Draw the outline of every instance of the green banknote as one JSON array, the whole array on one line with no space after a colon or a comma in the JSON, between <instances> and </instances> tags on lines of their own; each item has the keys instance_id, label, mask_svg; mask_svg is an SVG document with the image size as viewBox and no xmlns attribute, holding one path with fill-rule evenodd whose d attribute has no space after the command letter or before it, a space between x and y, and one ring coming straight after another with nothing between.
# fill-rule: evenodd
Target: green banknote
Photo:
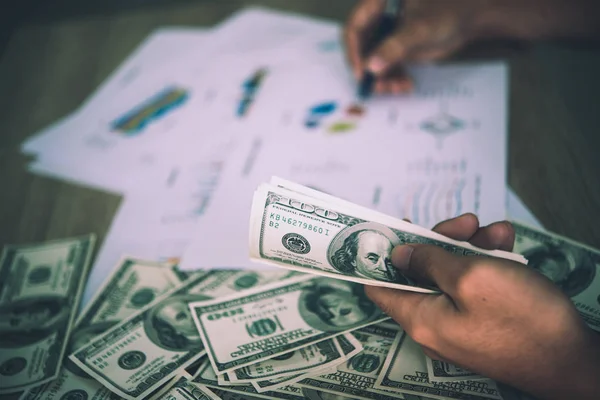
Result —
<instances>
[{"instance_id":1,"label":"green banknote","mask_svg":"<svg viewBox=\"0 0 600 400\"><path fill-rule=\"evenodd\" d=\"M218 395L220 399L225 400L252 400L261 399L261 398L249 395L245 393L241 393L228 391L221 388L208 388L217 395Z\"/></svg>"},{"instance_id":2,"label":"green banknote","mask_svg":"<svg viewBox=\"0 0 600 400\"><path fill-rule=\"evenodd\" d=\"M208 359L200 368L198 376L193 379L193 383L198 383L207 386L217 394L222 397L220 392L221 390L240 395L242 399L254 399L252 398L270 399L303 400L303 398L300 387L293 385L286 386L275 391L268 391L260 394L251 384L245 383L239 383L235 385L224 385L219 383L217 376ZM231 397L236 398L236 396L229 396Z\"/></svg>"},{"instance_id":3,"label":"green banknote","mask_svg":"<svg viewBox=\"0 0 600 400\"><path fill-rule=\"evenodd\" d=\"M336 394L320 391L313 389L306 388L302 388L302 392L306 400L354 400L353 398Z\"/></svg>"},{"instance_id":4,"label":"green banknote","mask_svg":"<svg viewBox=\"0 0 600 400\"><path fill-rule=\"evenodd\" d=\"M395 337L400 328L396 325L388 323L382 323L361 328L351 333L362 343L363 351L351 358L346 362L337 366L336 371L329 373L304 379L297 383L301 386L337 395L346 396L355 399L382 400L390 400L398 398L397 394L387 392L373 387Z\"/></svg>"},{"instance_id":5,"label":"green banknote","mask_svg":"<svg viewBox=\"0 0 600 400\"><path fill-rule=\"evenodd\" d=\"M457 381L478 380L487 379L471 371L459 367L441 360L431 359L430 357L426 357L428 376L429 380L433 382L450 382Z\"/></svg>"},{"instance_id":6,"label":"green banknote","mask_svg":"<svg viewBox=\"0 0 600 400\"><path fill-rule=\"evenodd\" d=\"M144 400L160 400L164 399L166 395L182 378L188 381L192 379L190 375L184 370L179 370L174 376L164 383L158 388L153 392L145 397Z\"/></svg>"},{"instance_id":7,"label":"green banknote","mask_svg":"<svg viewBox=\"0 0 600 400\"><path fill-rule=\"evenodd\" d=\"M593 330L600 331L600 252L590 247L561 236L548 232L541 231L513 221L516 235L514 250L521 254L529 260L528 265L546 276L562 289L565 294L570 297L582 317Z\"/></svg>"},{"instance_id":8,"label":"green banknote","mask_svg":"<svg viewBox=\"0 0 600 400\"><path fill-rule=\"evenodd\" d=\"M392 344L374 386L376 389L403 394L412 394L429 398L438 399L479 400L502 399L498 386L493 380L486 380L450 382L431 382L428 377L425 355L419 345L402 331L399 331Z\"/></svg>"},{"instance_id":9,"label":"green banknote","mask_svg":"<svg viewBox=\"0 0 600 400\"><path fill-rule=\"evenodd\" d=\"M281 270L267 270L263 271L257 270L216 270L209 270L205 280L202 283L201 291L206 298L218 298L240 292L274 282L282 281L302 274L293 271Z\"/></svg>"},{"instance_id":10,"label":"green banknote","mask_svg":"<svg viewBox=\"0 0 600 400\"><path fill-rule=\"evenodd\" d=\"M394 246L406 243L429 244L438 246L458 255L478 255L500 257L526 263L525 259L517 254L497 250L489 251L477 248L466 242L458 242L421 227L356 206L352 208L342 202L332 200L328 201L271 185L266 184L260 186L255 193L252 206L250 226L250 255L252 259L283 268L364 284L430 293L436 289L417 286L391 265L391 252Z\"/></svg>"},{"instance_id":11,"label":"green banknote","mask_svg":"<svg viewBox=\"0 0 600 400\"><path fill-rule=\"evenodd\" d=\"M285 374L264 374L273 376L269 378L255 378L248 381L260 392L271 390L297 382L309 376L319 375L331 370L334 371L337 366L362 351L363 348L360 342L351 333L347 333L328 340L293 351L291 356L287 353L281 356L254 364L246 368L256 371L258 366L261 368L272 366L273 371L285 371ZM291 376L289 371L293 371Z\"/></svg>"},{"instance_id":12,"label":"green banknote","mask_svg":"<svg viewBox=\"0 0 600 400\"><path fill-rule=\"evenodd\" d=\"M202 284L207 275L188 279L183 285L166 293L139 312L91 340L88 344L72 353L69 358L79 367L95 379L123 398L131 400L147 396L182 370L204 355L204 347L192 320L187 303L207 299L202 293Z\"/></svg>"},{"instance_id":13,"label":"green banknote","mask_svg":"<svg viewBox=\"0 0 600 400\"><path fill-rule=\"evenodd\" d=\"M175 384L168 392L160 398L164 400L220 400L220 397L218 396L205 386L193 383L187 379L182 377Z\"/></svg>"},{"instance_id":14,"label":"green banknote","mask_svg":"<svg viewBox=\"0 0 600 400\"><path fill-rule=\"evenodd\" d=\"M231 382L250 382L258 380L274 379L297 374L311 369L325 367L343 359L344 355L337 340L335 339L329 339L321 342L268 359L227 373L228 377Z\"/></svg>"},{"instance_id":15,"label":"green banknote","mask_svg":"<svg viewBox=\"0 0 600 400\"><path fill-rule=\"evenodd\" d=\"M191 311L213 367L218 374L234 370L296 350L362 327L388 319L376 305L367 298L362 285L340 280L311 276L301 276L244 292L227 298L190 304Z\"/></svg>"},{"instance_id":16,"label":"green banknote","mask_svg":"<svg viewBox=\"0 0 600 400\"><path fill-rule=\"evenodd\" d=\"M129 258L124 258L118 264L77 320L68 347L67 355L85 345L95 337L107 331L124 319L139 311L160 296L183 283L173 265ZM21 398L24 400L66 398L86 398L99 400L108 398L117 399L117 395L113 393L78 367L66 356L63 366L57 379L44 385L32 389Z\"/></svg>"},{"instance_id":17,"label":"green banknote","mask_svg":"<svg viewBox=\"0 0 600 400\"><path fill-rule=\"evenodd\" d=\"M48 382L56 378L60 372L65 351L67 347L75 315L79 307L80 298L87 276L89 263L95 240L93 235L67 239L38 244L5 247L0 264L0 393L7 393L25 390Z\"/></svg>"}]
</instances>

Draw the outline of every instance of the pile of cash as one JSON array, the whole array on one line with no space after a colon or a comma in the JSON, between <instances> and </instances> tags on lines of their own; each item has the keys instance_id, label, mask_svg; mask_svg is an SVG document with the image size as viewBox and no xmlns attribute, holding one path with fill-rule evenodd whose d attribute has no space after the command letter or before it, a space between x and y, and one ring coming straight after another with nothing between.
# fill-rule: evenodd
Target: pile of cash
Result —
<instances>
[{"instance_id":1,"label":"pile of cash","mask_svg":"<svg viewBox=\"0 0 600 400\"><path fill-rule=\"evenodd\" d=\"M420 346L366 297L363 283L434 293L437 288L422 288L389 268L389 248L404 242L433 243L460 254L482 254L528 262L529 266L547 275L571 297L583 317L593 329L600 330L598 269L600 253L570 240L515 223L517 254L485 251L303 187L280 181L258 188L254 199L250 227L250 248L252 257L284 268L268 270L225 270L179 271L176 265L123 257L92 300L79 313L79 301L86 279L95 237L89 236L33 245L6 246L0 264L0 308L2 313L0 343L0 394L22 399L245 399L523 399L518 392L452 364L426 357ZM357 254L367 250L371 264L359 265Z\"/></svg>"}]
</instances>

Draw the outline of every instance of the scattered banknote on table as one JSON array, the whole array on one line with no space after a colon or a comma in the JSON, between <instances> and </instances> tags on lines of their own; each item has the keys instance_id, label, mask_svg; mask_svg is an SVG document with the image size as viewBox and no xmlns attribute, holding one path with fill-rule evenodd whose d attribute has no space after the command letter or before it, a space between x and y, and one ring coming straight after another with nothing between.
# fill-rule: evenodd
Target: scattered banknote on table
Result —
<instances>
[{"instance_id":1,"label":"scattered banknote on table","mask_svg":"<svg viewBox=\"0 0 600 400\"><path fill-rule=\"evenodd\" d=\"M350 282L309 275L267 285L232 296L211 301L193 303L189 304L200 335L206 347L211 364L217 373L221 374L281 355L361 327L388 319L375 304L367 298L362 285Z\"/></svg>"},{"instance_id":2,"label":"scattered banknote on table","mask_svg":"<svg viewBox=\"0 0 600 400\"><path fill-rule=\"evenodd\" d=\"M79 367L123 398L134 399L146 396L175 375L179 369L183 369L204 355L204 347L196 330L187 307L188 302L205 299L201 289L205 275L190 279L180 286L161 296L137 313L93 339L70 355L70 359Z\"/></svg>"},{"instance_id":3,"label":"scattered banknote on table","mask_svg":"<svg viewBox=\"0 0 600 400\"><path fill-rule=\"evenodd\" d=\"M281 281L302 275L293 271L280 270L266 271L238 270L213 270L206 276L198 290L207 300L219 298L235 293L241 292L245 290L264 285L268 283Z\"/></svg>"},{"instance_id":4,"label":"scattered banknote on table","mask_svg":"<svg viewBox=\"0 0 600 400\"><path fill-rule=\"evenodd\" d=\"M447 362L426 357L428 376L429 380L433 382L447 382L471 380L475 380L486 379L481 376L466 369L454 365Z\"/></svg>"},{"instance_id":5,"label":"scattered banknote on table","mask_svg":"<svg viewBox=\"0 0 600 400\"><path fill-rule=\"evenodd\" d=\"M299 385L337 395L342 395L351 398L360 398L390 400L397 398L397 394L375 389L374 384L383 364L385 358L399 329L399 325L388 323L383 323L376 325L368 326L357 330L352 333L361 343L364 350L359 354L346 363L338 365L335 371L326 374L310 377L300 381Z\"/></svg>"},{"instance_id":6,"label":"scattered banknote on table","mask_svg":"<svg viewBox=\"0 0 600 400\"><path fill-rule=\"evenodd\" d=\"M514 250L529 260L528 265L552 280L566 295L570 297L582 317L593 330L600 331L600 252L585 245L552 233L532 228L517 222L513 222L516 234Z\"/></svg>"},{"instance_id":7,"label":"scattered banknote on table","mask_svg":"<svg viewBox=\"0 0 600 400\"><path fill-rule=\"evenodd\" d=\"M185 370L179 370L176 374L160 387L152 393L143 399L150 400L158 400L168 398L173 394L172 390L176 384L181 382L182 380L187 381L191 381L192 377ZM185 391L183 392L178 392L178 394L189 394Z\"/></svg>"},{"instance_id":8,"label":"scattered banknote on table","mask_svg":"<svg viewBox=\"0 0 600 400\"><path fill-rule=\"evenodd\" d=\"M374 388L387 392L402 394L407 393L431 398L442 399L448 398L477 400L492 399L502 399L497 384L491 380L448 382L444 383L431 381L429 378L425 354L419 345L415 342L400 329L397 333L393 342L389 348L384 362L374 384Z\"/></svg>"},{"instance_id":9,"label":"scattered banknote on table","mask_svg":"<svg viewBox=\"0 0 600 400\"><path fill-rule=\"evenodd\" d=\"M278 375L273 374L267 379L263 377L254 377L247 381L251 383L259 393L275 389L295 383L307 377L326 371L335 370L338 365L345 362L363 350L361 343L352 334L348 333L329 340L323 341L271 359L243 368L252 371L257 371L256 364L262 368L266 367L274 371L281 371ZM236 375L238 370L234 370L232 375ZM291 372L280 373L287 370Z\"/></svg>"},{"instance_id":10,"label":"scattered banknote on table","mask_svg":"<svg viewBox=\"0 0 600 400\"><path fill-rule=\"evenodd\" d=\"M219 383L218 376L213 369L208 359L201 368L199 375L193 379L194 383L205 385L208 389L235 393L242 395L242 399L251 398L272 399L276 398L298 400L303 399L301 387L295 384L291 384L280 388L260 393L249 383L225 384Z\"/></svg>"},{"instance_id":11,"label":"scattered banknote on table","mask_svg":"<svg viewBox=\"0 0 600 400\"><path fill-rule=\"evenodd\" d=\"M330 366L335 365L344 359L344 354L336 338L322 341L314 345L307 346L300 349L291 351L280 356L261 361L246 367L240 368L227 373L228 378L230 382L240 382L249 383L259 380L276 379L289 376L294 376L304 371L314 368L326 368Z\"/></svg>"},{"instance_id":12,"label":"scattered banknote on table","mask_svg":"<svg viewBox=\"0 0 600 400\"><path fill-rule=\"evenodd\" d=\"M184 377L181 377L175 384L162 398L169 400L217 400L222 399L207 388L202 385L193 383Z\"/></svg>"},{"instance_id":13,"label":"scattered banknote on table","mask_svg":"<svg viewBox=\"0 0 600 400\"><path fill-rule=\"evenodd\" d=\"M60 372L82 291L86 282L89 264L95 241L95 236L90 235L38 244L5 246L0 263L0 378L0 393L10 393L28 389L48 382L56 378Z\"/></svg>"},{"instance_id":14,"label":"scattered banknote on table","mask_svg":"<svg viewBox=\"0 0 600 400\"><path fill-rule=\"evenodd\" d=\"M84 346L76 350L70 357L75 365L122 397L132 399L146 396L174 377L179 370L187 368L204 355L204 347L189 312L188 303L200 300L205 300L242 290L266 282L284 280L291 274L287 271L262 272L229 270L203 274L194 274L186 282L165 294L152 296L146 306L129 318L122 318L120 323L100 333ZM159 275L156 279L165 279Z\"/></svg>"},{"instance_id":15,"label":"scattered banknote on table","mask_svg":"<svg viewBox=\"0 0 600 400\"><path fill-rule=\"evenodd\" d=\"M391 265L390 254L394 246L404 243L416 243L438 245L456 254L465 255L482 255L506 258L523 263L528 262L518 254L498 250L488 251L477 248L466 242L455 241L432 231L404 221L384 215L323 193L291 183L285 188L280 178L273 178L279 185L263 184L255 191L250 218L250 256L253 260L292 270L359 283L429 293L435 292L435 288L418 287Z\"/></svg>"},{"instance_id":16,"label":"scattered banknote on table","mask_svg":"<svg viewBox=\"0 0 600 400\"><path fill-rule=\"evenodd\" d=\"M182 280L173 265L128 258L124 258L119 263L77 320L69 343L67 355L85 345L93 338L107 331L122 320L127 318L149 304L158 297L181 284ZM31 400L38 399L50 400L55 397L85 396L87 398L119 398L104 386L74 364L70 359L66 358L58 379L33 389L24 395L23 399Z\"/></svg>"}]
</instances>

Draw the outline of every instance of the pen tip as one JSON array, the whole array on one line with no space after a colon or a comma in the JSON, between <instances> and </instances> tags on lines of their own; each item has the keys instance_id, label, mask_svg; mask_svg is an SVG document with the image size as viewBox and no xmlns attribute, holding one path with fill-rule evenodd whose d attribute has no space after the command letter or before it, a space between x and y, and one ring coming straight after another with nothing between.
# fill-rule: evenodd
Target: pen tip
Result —
<instances>
[{"instance_id":1,"label":"pen tip","mask_svg":"<svg viewBox=\"0 0 600 400\"><path fill-rule=\"evenodd\" d=\"M375 75L369 71L365 71L361 80L358 87L357 95L359 99L365 100L371 95L375 81Z\"/></svg>"}]
</instances>

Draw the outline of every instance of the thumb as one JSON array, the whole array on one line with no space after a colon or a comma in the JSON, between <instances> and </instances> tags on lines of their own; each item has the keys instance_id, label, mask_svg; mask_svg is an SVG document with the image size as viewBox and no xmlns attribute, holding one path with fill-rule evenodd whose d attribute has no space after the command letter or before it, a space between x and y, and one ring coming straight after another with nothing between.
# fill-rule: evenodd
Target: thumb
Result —
<instances>
[{"instance_id":1,"label":"thumb","mask_svg":"<svg viewBox=\"0 0 600 400\"><path fill-rule=\"evenodd\" d=\"M436 335L436 331L443 323L444 318L448 318L452 316L454 312L452 308L452 304L445 295L427 294L374 286L365 286L365 292L370 299L386 314L398 323L404 330L411 337L420 344L425 345L433 345Z\"/></svg>"},{"instance_id":2,"label":"thumb","mask_svg":"<svg viewBox=\"0 0 600 400\"><path fill-rule=\"evenodd\" d=\"M421 306L424 301L426 301L429 295L420 293L375 286L365 286L365 292L370 299L387 315L393 319L405 329L408 331L410 326L413 326L415 321L421 314L417 311Z\"/></svg>"},{"instance_id":3,"label":"thumb","mask_svg":"<svg viewBox=\"0 0 600 400\"><path fill-rule=\"evenodd\" d=\"M446 294L453 297L456 295L456 289L457 283L460 279L470 267L472 258L468 257L463 257L450 253L439 246L426 244L411 244L409 245L400 245L395 247L392 252L391 257L392 264L401 272L421 283L432 284L438 287Z\"/></svg>"}]
</instances>

